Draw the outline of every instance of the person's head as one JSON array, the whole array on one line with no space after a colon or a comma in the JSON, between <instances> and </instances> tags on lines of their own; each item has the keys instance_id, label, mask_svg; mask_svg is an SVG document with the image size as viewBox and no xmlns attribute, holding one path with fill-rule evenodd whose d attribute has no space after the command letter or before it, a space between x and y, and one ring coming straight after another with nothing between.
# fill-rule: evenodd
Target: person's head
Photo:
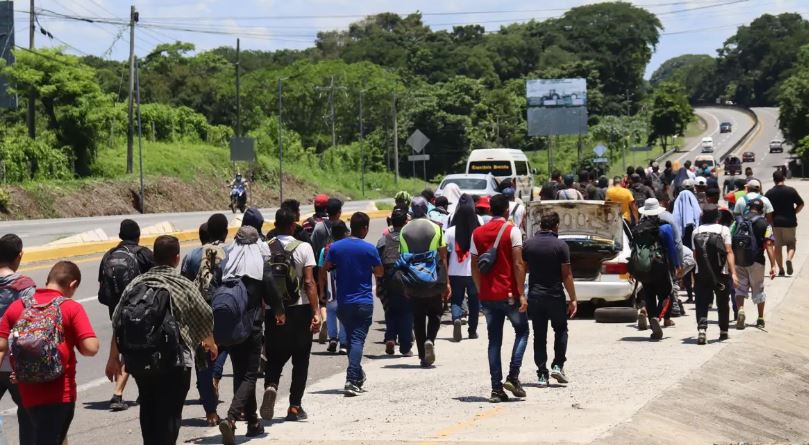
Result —
<instances>
[{"instance_id":1,"label":"person's head","mask_svg":"<svg viewBox=\"0 0 809 445\"><path fill-rule=\"evenodd\" d=\"M652 161L651 166L653 172L657 173L659 170L659 163L655 161ZM669 162L671 161L667 161L667 163Z\"/></svg>"},{"instance_id":2,"label":"person's head","mask_svg":"<svg viewBox=\"0 0 809 445\"><path fill-rule=\"evenodd\" d=\"M390 219L390 225L394 227L394 229L398 230L405 226L407 222L408 216L408 212L404 209L398 208L394 208L391 214Z\"/></svg>"},{"instance_id":3,"label":"person's head","mask_svg":"<svg viewBox=\"0 0 809 445\"><path fill-rule=\"evenodd\" d=\"M332 225L332 235L334 240L337 241L341 240L349 236L350 232L347 225L342 220Z\"/></svg>"},{"instance_id":4,"label":"person's head","mask_svg":"<svg viewBox=\"0 0 809 445\"><path fill-rule=\"evenodd\" d=\"M300 220L300 202L294 199L290 199L283 201L280 207L285 208L291 211L296 217L296 221Z\"/></svg>"},{"instance_id":5,"label":"person's head","mask_svg":"<svg viewBox=\"0 0 809 445\"><path fill-rule=\"evenodd\" d=\"M370 217L366 213L362 212L355 212L352 216L350 222L350 227L352 236L360 239L364 239L367 235L369 230L370 221Z\"/></svg>"},{"instance_id":6,"label":"person's head","mask_svg":"<svg viewBox=\"0 0 809 445\"><path fill-rule=\"evenodd\" d=\"M635 167L631 166L628 166L626 172L626 176L631 176L634 172L635 174Z\"/></svg>"},{"instance_id":7,"label":"person's head","mask_svg":"<svg viewBox=\"0 0 809 445\"><path fill-rule=\"evenodd\" d=\"M637 167L634 173L638 175L642 178L644 178L646 175L645 169L641 167Z\"/></svg>"},{"instance_id":8,"label":"person's head","mask_svg":"<svg viewBox=\"0 0 809 445\"><path fill-rule=\"evenodd\" d=\"M746 167L745 172L745 176L750 177L754 176L753 175L753 171L751 167Z\"/></svg>"},{"instance_id":9,"label":"person's head","mask_svg":"<svg viewBox=\"0 0 809 445\"><path fill-rule=\"evenodd\" d=\"M47 277L46 284L46 288L60 291L65 298L72 298L81 283L81 271L75 263L68 261L58 261L51 269Z\"/></svg>"},{"instance_id":10,"label":"person's head","mask_svg":"<svg viewBox=\"0 0 809 445\"><path fill-rule=\"evenodd\" d=\"M701 176L696 178L695 183L694 185L697 191L702 192L706 191L707 187L707 179Z\"/></svg>"},{"instance_id":11,"label":"person's head","mask_svg":"<svg viewBox=\"0 0 809 445\"><path fill-rule=\"evenodd\" d=\"M559 228L560 220L558 213L554 212L549 212L542 215L540 221L540 229L543 231L548 231L552 232L557 233Z\"/></svg>"},{"instance_id":12,"label":"person's head","mask_svg":"<svg viewBox=\"0 0 809 445\"><path fill-rule=\"evenodd\" d=\"M119 238L123 241L138 242L141 234L139 224L133 220L129 219L124 219L120 225L119 234Z\"/></svg>"},{"instance_id":13,"label":"person's head","mask_svg":"<svg viewBox=\"0 0 809 445\"><path fill-rule=\"evenodd\" d=\"M212 241L208 232L208 222L201 224L199 228L199 239L201 244L204 245L209 243Z\"/></svg>"},{"instance_id":14,"label":"person's head","mask_svg":"<svg viewBox=\"0 0 809 445\"><path fill-rule=\"evenodd\" d=\"M236 173L235 178L237 181L241 181L242 179L242 174L240 173Z\"/></svg>"},{"instance_id":15,"label":"person's head","mask_svg":"<svg viewBox=\"0 0 809 445\"><path fill-rule=\"evenodd\" d=\"M691 179L685 179L682 183L682 188L686 190L693 191L695 186L695 181Z\"/></svg>"},{"instance_id":16,"label":"person's head","mask_svg":"<svg viewBox=\"0 0 809 445\"><path fill-rule=\"evenodd\" d=\"M490 196L483 196L475 203L475 208L476 212L480 215L490 215Z\"/></svg>"},{"instance_id":17,"label":"person's head","mask_svg":"<svg viewBox=\"0 0 809 445\"><path fill-rule=\"evenodd\" d=\"M343 202L339 199L335 198L330 198L327 203L326 208L327 214L330 220L335 221L339 220L342 213Z\"/></svg>"},{"instance_id":18,"label":"person's head","mask_svg":"<svg viewBox=\"0 0 809 445\"><path fill-rule=\"evenodd\" d=\"M689 169L691 168L692 164L690 160L686 160L684 164L684 168Z\"/></svg>"},{"instance_id":19,"label":"person's head","mask_svg":"<svg viewBox=\"0 0 809 445\"><path fill-rule=\"evenodd\" d=\"M553 170L552 174L551 175L551 180L558 182L561 182L561 175L562 177L561 171L557 170Z\"/></svg>"},{"instance_id":20,"label":"person's head","mask_svg":"<svg viewBox=\"0 0 809 445\"><path fill-rule=\"evenodd\" d=\"M176 237L169 235L161 235L155 240L153 248L155 265L160 266L177 267L180 262L180 245L179 241Z\"/></svg>"},{"instance_id":21,"label":"person's head","mask_svg":"<svg viewBox=\"0 0 809 445\"><path fill-rule=\"evenodd\" d=\"M444 209L445 211L449 206L449 202L447 198L443 196L440 196L435 198L434 203L435 207Z\"/></svg>"},{"instance_id":22,"label":"person's head","mask_svg":"<svg viewBox=\"0 0 809 445\"><path fill-rule=\"evenodd\" d=\"M701 224L717 224L721 216L719 208L716 204L710 204L710 203L703 206L701 220Z\"/></svg>"},{"instance_id":23,"label":"person's head","mask_svg":"<svg viewBox=\"0 0 809 445\"><path fill-rule=\"evenodd\" d=\"M759 199L751 199L747 204L747 209L750 213L758 215L764 214L764 204L763 200Z\"/></svg>"},{"instance_id":24,"label":"person's head","mask_svg":"<svg viewBox=\"0 0 809 445\"><path fill-rule=\"evenodd\" d=\"M619 176L615 176L613 179L613 186L617 187L620 186L621 186L623 179Z\"/></svg>"},{"instance_id":25,"label":"person's head","mask_svg":"<svg viewBox=\"0 0 809 445\"><path fill-rule=\"evenodd\" d=\"M424 218L428 215L428 205L427 200L420 196L418 196L412 199L410 208L411 214L413 219Z\"/></svg>"},{"instance_id":26,"label":"person's head","mask_svg":"<svg viewBox=\"0 0 809 445\"><path fill-rule=\"evenodd\" d=\"M256 208L250 208L247 209L243 216L241 227L247 226L252 227L260 234L262 233L264 222L264 218L260 211Z\"/></svg>"},{"instance_id":27,"label":"person's head","mask_svg":"<svg viewBox=\"0 0 809 445\"><path fill-rule=\"evenodd\" d=\"M435 199L435 194L432 189L426 188L421 192L421 196L429 203L434 203Z\"/></svg>"},{"instance_id":28,"label":"person's head","mask_svg":"<svg viewBox=\"0 0 809 445\"><path fill-rule=\"evenodd\" d=\"M572 187L574 183L574 179L573 175L567 175L563 177L563 182L565 186L565 187L570 188Z\"/></svg>"},{"instance_id":29,"label":"person's head","mask_svg":"<svg viewBox=\"0 0 809 445\"><path fill-rule=\"evenodd\" d=\"M215 241L223 242L226 240L228 233L228 219L224 214L218 213L213 215L207 220L208 228L208 232L211 242L217 242Z\"/></svg>"},{"instance_id":30,"label":"person's head","mask_svg":"<svg viewBox=\"0 0 809 445\"><path fill-rule=\"evenodd\" d=\"M739 178L734 181L734 185L737 191L741 191L745 190L746 186L746 182L743 178Z\"/></svg>"},{"instance_id":31,"label":"person's head","mask_svg":"<svg viewBox=\"0 0 809 445\"><path fill-rule=\"evenodd\" d=\"M294 213L290 209L281 207L277 210L275 216L275 228L278 234L283 235L292 235L295 230L295 224L297 220Z\"/></svg>"},{"instance_id":32,"label":"person's head","mask_svg":"<svg viewBox=\"0 0 809 445\"><path fill-rule=\"evenodd\" d=\"M666 161L665 166L666 169L671 169L673 168L672 163L670 160L668 161Z\"/></svg>"},{"instance_id":33,"label":"person's head","mask_svg":"<svg viewBox=\"0 0 809 445\"><path fill-rule=\"evenodd\" d=\"M590 181L590 175L589 171L585 170L581 170L579 174L579 182L581 183L585 183Z\"/></svg>"},{"instance_id":34,"label":"person's head","mask_svg":"<svg viewBox=\"0 0 809 445\"><path fill-rule=\"evenodd\" d=\"M395 194L394 200L397 207L402 207L406 208L409 206L412 199L411 194L406 191L400 191Z\"/></svg>"},{"instance_id":35,"label":"person's head","mask_svg":"<svg viewBox=\"0 0 809 445\"><path fill-rule=\"evenodd\" d=\"M15 234L6 234L0 238L0 267L6 267L14 271L18 270L22 257L23 247L23 243L20 237Z\"/></svg>"},{"instance_id":36,"label":"person's head","mask_svg":"<svg viewBox=\"0 0 809 445\"><path fill-rule=\"evenodd\" d=\"M494 217L502 217L507 218L509 210L509 199L505 195L499 194L491 197L490 202L491 215Z\"/></svg>"},{"instance_id":37,"label":"person's head","mask_svg":"<svg viewBox=\"0 0 809 445\"><path fill-rule=\"evenodd\" d=\"M641 181L641 177L639 174L635 173L634 173L630 175L630 182L633 184L640 183Z\"/></svg>"},{"instance_id":38,"label":"person's head","mask_svg":"<svg viewBox=\"0 0 809 445\"><path fill-rule=\"evenodd\" d=\"M746 185L746 189L748 193L759 193L761 189L761 185L759 181L754 179L749 181L748 181Z\"/></svg>"},{"instance_id":39,"label":"person's head","mask_svg":"<svg viewBox=\"0 0 809 445\"><path fill-rule=\"evenodd\" d=\"M782 170L778 169L780 170L776 170L773 174L773 180L776 185L780 185L780 184L784 183L785 179L786 179L784 174Z\"/></svg>"},{"instance_id":40,"label":"person's head","mask_svg":"<svg viewBox=\"0 0 809 445\"><path fill-rule=\"evenodd\" d=\"M503 190L502 195L506 197L509 201L514 201L515 199L515 190L510 187Z\"/></svg>"},{"instance_id":41,"label":"person's head","mask_svg":"<svg viewBox=\"0 0 809 445\"><path fill-rule=\"evenodd\" d=\"M329 196L325 194L319 194L314 197L313 205L316 214L322 214L325 212L326 208L329 198Z\"/></svg>"},{"instance_id":42,"label":"person's head","mask_svg":"<svg viewBox=\"0 0 809 445\"><path fill-rule=\"evenodd\" d=\"M714 204L718 204L721 194L721 193L720 189L716 188L708 188L706 191L706 196L707 202Z\"/></svg>"},{"instance_id":43,"label":"person's head","mask_svg":"<svg viewBox=\"0 0 809 445\"><path fill-rule=\"evenodd\" d=\"M609 179L607 178L608 177L603 175L599 177L598 182L598 187L601 188L605 188L609 186Z\"/></svg>"}]
</instances>

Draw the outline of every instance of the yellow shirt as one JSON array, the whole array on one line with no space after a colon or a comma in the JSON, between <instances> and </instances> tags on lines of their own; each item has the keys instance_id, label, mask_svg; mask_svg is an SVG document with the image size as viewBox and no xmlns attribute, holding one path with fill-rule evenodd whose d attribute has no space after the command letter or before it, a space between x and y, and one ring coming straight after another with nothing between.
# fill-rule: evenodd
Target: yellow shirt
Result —
<instances>
[{"instance_id":1,"label":"yellow shirt","mask_svg":"<svg viewBox=\"0 0 809 445\"><path fill-rule=\"evenodd\" d=\"M617 202L621 204L621 209L624 219L628 222L632 220L631 204L634 202L634 197L631 191L625 188L618 186L613 186L608 188L606 194L605 201Z\"/></svg>"}]
</instances>

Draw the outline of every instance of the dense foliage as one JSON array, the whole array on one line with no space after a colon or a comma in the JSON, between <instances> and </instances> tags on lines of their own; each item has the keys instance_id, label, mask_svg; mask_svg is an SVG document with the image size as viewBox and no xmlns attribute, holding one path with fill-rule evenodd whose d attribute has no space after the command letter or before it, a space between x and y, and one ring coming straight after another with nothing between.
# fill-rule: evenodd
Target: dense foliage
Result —
<instances>
[{"instance_id":1,"label":"dense foliage","mask_svg":"<svg viewBox=\"0 0 809 445\"><path fill-rule=\"evenodd\" d=\"M779 90L780 113L779 124L785 138L796 146L796 152L803 158L804 162L809 161L809 45L805 45L800 50L797 64L792 75L783 82Z\"/></svg>"}]
</instances>

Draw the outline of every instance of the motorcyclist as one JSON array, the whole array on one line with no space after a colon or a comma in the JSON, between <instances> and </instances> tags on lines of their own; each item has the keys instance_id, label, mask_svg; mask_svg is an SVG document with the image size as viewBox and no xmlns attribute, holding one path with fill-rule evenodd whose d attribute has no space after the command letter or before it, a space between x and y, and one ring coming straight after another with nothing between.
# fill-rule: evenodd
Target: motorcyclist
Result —
<instances>
[{"instance_id":1,"label":"motorcyclist","mask_svg":"<svg viewBox=\"0 0 809 445\"><path fill-rule=\"evenodd\" d=\"M237 172L234 179L229 183L229 185L231 192L231 200L233 200L235 195L240 195L238 201L235 205L239 206L239 208L245 205L247 200L247 186L249 183L249 181L245 180L241 174ZM231 202L231 207L233 207L235 203ZM235 208L231 209L235 212Z\"/></svg>"},{"instance_id":2,"label":"motorcyclist","mask_svg":"<svg viewBox=\"0 0 809 445\"><path fill-rule=\"evenodd\" d=\"M242 186L246 188L249 182L242 177L241 173L236 173L235 178L231 181L230 185L231 189L235 188L239 186Z\"/></svg>"}]
</instances>

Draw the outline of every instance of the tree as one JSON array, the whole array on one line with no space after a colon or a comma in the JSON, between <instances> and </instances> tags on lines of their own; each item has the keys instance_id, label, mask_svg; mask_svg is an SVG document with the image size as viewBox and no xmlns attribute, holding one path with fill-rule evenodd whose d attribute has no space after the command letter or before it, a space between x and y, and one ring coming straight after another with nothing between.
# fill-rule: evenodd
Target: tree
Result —
<instances>
[{"instance_id":1,"label":"tree","mask_svg":"<svg viewBox=\"0 0 809 445\"><path fill-rule=\"evenodd\" d=\"M651 133L649 137L649 143L659 139L665 153L669 137L683 135L688 125L693 119L693 109L689 103L682 86L674 83L662 83L653 94L650 121Z\"/></svg>"},{"instance_id":2,"label":"tree","mask_svg":"<svg viewBox=\"0 0 809 445\"><path fill-rule=\"evenodd\" d=\"M809 44L801 47L795 71L792 76L785 80L780 87L778 97L780 108L779 126L786 139L796 145L798 153L805 159L809 159L809 118Z\"/></svg>"}]
</instances>

